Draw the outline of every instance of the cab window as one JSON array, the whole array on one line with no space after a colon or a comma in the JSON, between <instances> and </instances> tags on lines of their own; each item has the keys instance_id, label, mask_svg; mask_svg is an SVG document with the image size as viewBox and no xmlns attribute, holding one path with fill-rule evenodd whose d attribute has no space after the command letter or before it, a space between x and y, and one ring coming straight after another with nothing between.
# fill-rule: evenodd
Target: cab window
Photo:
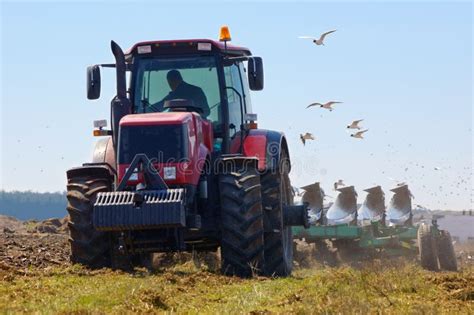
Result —
<instances>
[{"instance_id":1,"label":"cab window","mask_svg":"<svg viewBox=\"0 0 474 315\"><path fill-rule=\"evenodd\" d=\"M224 70L226 85L226 91L229 108L229 134L231 138L239 131L242 123L242 110L245 114L245 108L244 99L243 86L240 74L239 65L234 64L225 67ZM242 98L242 102L244 107L243 109L241 109L239 93Z\"/></svg>"},{"instance_id":2,"label":"cab window","mask_svg":"<svg viewBox=\"0 0 474 315\"><path fill-rule=\"evenodd\" d=\"M193 56L195 57L169 58L162 58L144 59L138 60L136 80L134 92L134 113L141 113L158 112L166 110L163 108L165 100L181 98L190 99L203 110L203 116L217 125L222 124L222 116L220 102L221 101L215 57ZM169 79L171 71L174 73L174 77L178 76L179 84L172 84Z\"/></svg>"},{"instance_id":3,"label":"cab window","mask_svg":"<svg viewBox=\"0 0 474 315\"><path fill-rule=\"evenodd\" d=\"M250 95L250 91L248 82L247 77L247 70L244 65L243 63L239 63L239 68L242 80L243 86L244 95L243 95L245 103L246 113L252 113L252 107Z\"/></svg>"}]
</instances>

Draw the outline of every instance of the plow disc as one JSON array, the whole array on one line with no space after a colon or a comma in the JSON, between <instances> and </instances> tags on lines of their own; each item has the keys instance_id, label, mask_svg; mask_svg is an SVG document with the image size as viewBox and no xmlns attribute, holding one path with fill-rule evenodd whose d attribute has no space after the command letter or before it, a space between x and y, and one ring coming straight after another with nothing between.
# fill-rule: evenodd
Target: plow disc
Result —
<instances>
[{"instance_id":1,"label":"plow disc","mask_svg":"<svg viewBox=\"0 0 474 315\"><path fill-rule=\"evenodd\" d=\"M412 195L407 185L402 185L390 190L395 193L394 194L390 202L387 212L386 220L387 219L389 225L412 225L412 202L411 204Z\"/></svg>"},{"instance_id":2,"label":"plow disc","mask_svg":"<svg viewBox=\"0 0 474 315\"><path fill-rule=\"evenodd\" d=\"M385 200L384 193L380 186L376 186L363 190L368 193L364 202L359 208L357 217L360 224L364 225L369 224L374 221L380 222L384 225L385 217Z\"/></svg>"},{"instance_id":3,"label":"plow disc","mask_svg":"<svg viewBox=\"0 0 474 315\"><path fill-rule=\"evenodd\" d=\"M349 224L353 223L356 219L357 215L357 194L353 186L349 186L336 189L340 192L337 197L336 200L329 209L326 214L327 224L330 225Z\"/></svg>"},{"instance_id":4,"label":"plow disc","mask_svg":"<svg viewBox=\"0 0 474 315\"><path fill-rule=\"evenodd\" d=\"M302 187L301 187L304 191L302 198L302 202L308 204L308 208L309 220L312 225L317 222L321 222L323 215L323 203L325 194L321 187L319 182L316 183Z\"/></svg>"}]
</instances>

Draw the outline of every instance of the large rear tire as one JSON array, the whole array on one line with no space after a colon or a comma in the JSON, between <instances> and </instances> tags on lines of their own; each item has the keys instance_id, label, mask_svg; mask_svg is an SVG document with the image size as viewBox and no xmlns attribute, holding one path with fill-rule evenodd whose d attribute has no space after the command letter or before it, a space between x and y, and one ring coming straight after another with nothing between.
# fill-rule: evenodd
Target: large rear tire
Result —
<instances>
[{"instance_id":1,"label":"large rear tire","mask_svg":"<svg viewBox=\"0 0 474 315\"><path fill-rule=\"evenodd\" d=\"M280 164L276 172L268 172L262 176L262 198L263 202L265 231L264 237L265 243L265 274L268 276L285 277L291 274L293 266L293 236L291 226L285 226L283 219L283 206L293 204L293 198L291 186L289 178L289 163L287 151L281 151Z\"/></svg>"},{"instance_id":2,"label":"large rear tire","mask_svg":"<svg viewBox=\"0 0 474 315\"><path fill-rule=\"evenodd\" d=\"M256 169L252 166L247 165L244 170L234 165L232 170L219 175L219 184L221 195L221 209L222 231L221 249L222 261L222 272L227 275L235 275L241 277L250 277L259 273L263 266L264 254L263 225L263 217L261 201L261 192L260 177Z\"/></svg>"},{"instance_id":3,"label":"large rear tire","mask_svg":"<svg viewBox=\"0 0 474 315\"><path fill-rule=\"evenodd\" d=\"M68 179L67 190L67 199L68 201L67 208L70 218L68 225L70 233L69 241L71 248L71 254L70 258L71 262L81 264L91 268L100 268L110 266L110 239L105 233L95 230L92 223L92 217L93 207L96 197L99 192L111 191L112 181L108 178L86 175L78 175Z\"/></svg>"},{"instance_id":4,"label":"large rear tire","mask_svg":"<svg viewBox=\"0 0 474 315\"><path fill-rule=\"evenodd\" d=\"M454 271L458 271L457 261L450 233L447 231L440 231L440 235L439 235L437 244L438 254L438 258L441 270Z\"/></svg>"},{"instance_id":5,"label":"large rear tire","mask_svg":"<svg viewBox=\"0 0 474 315\"><path fill-rule=\"evenodd\" d=\"M418 238L419 254L421 266L425 269L432 271L439 271L438 263L438 259L436 241L431 231L431 227L426 224L421 224L418 229Z\"/></svg>"}]
</instances>

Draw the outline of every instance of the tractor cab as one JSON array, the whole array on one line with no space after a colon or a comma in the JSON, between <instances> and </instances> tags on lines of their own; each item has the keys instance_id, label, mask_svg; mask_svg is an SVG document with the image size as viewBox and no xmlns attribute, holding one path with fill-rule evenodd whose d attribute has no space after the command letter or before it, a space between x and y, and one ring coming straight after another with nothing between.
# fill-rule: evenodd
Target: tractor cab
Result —
<instances>
[{"instance_id":1,"label":"tractor cab","mask_svg":"<svg viewBox=\"0 0 474 315\"><path fill-rule=\"evenodd\" d=\"M116 59L116 64L107 64L95 65L88 68L88 99L97 99L100 94L100 67L116 67L117 75L117 94L127 98L126 106L121 103L117 111L112 110L112 132L124 114L142 114L180 111L197 112L202 118L211 122L213 134L213 149L223 153L229 153L231 140L245 127L246 115L252 112L249 90L263 90L263 67L261 58L251 56L251 52L246 48L231 45L227 43L231 39L227 28L222 28L219 41L204 39L148 41L137 43L124 53L117 44L112 43L112 49ZM128 72L128 88L124 83Z\"/></svg>"}]
</instances>

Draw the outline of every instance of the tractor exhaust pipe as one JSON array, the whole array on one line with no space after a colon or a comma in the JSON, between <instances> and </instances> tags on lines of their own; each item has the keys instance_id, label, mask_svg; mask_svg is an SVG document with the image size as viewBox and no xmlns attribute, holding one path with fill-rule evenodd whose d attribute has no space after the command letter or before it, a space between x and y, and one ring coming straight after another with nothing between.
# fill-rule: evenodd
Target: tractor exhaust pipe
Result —
<instances>
[{"instance_id":1,"label":"tractor exhaust pipe","mask_svg":"<svg viewBox=\"0 0 474 315\"><path fill-rule=\"evenodd\" d=\"M387 211L387 220L389 225L405 225L412 226L412 202L411 204L412 195L407 185L401 185L394 188L390 190L394 193Z\"/></svg>"},{"instance_id":2,"label":"tractor exhaust pipe","mask_svg":"<svg viewBox=\"0 0 474 315\"><path fill-rule=\"evenodd\" d=\"M126 98L126 70L125 57L122 49L117 43L112 40L111 43L111 49L116 61L116 81L117 97L122 98Z\"/></svg>"},{"instance_id":3,"label":"tractor exhaust pipe","mask_svg":"<svg viewBox=\"0 0 474 315\"><path fill-rule=\"evenodd\" d=\"M337 197L335 202L330 207L326 214L327 224L330 225L348 224L352 224L356 221L357 215L357 193L354 188L354 186L349 186L336 189L340 192Z\"/></svg>"},{"instance_id":4,"label":"tractor exhaust pipe","mask_svg":"<svg viewBox=\"0 0 474 315\"><path fill-rule=\"evenodd\" d=\"M131 113L131 101L127 98L126 85L126 68L125 57L123 51L118 44L111 40L111 49L116 61L116 86L117 92L116 96L112 99L111 106L111 125L113 134L112 136L115 152L118 152L117 148L119 125L120 120L126 115Z\"/></svg>"},{"instance_id":5,"label":"tractor exhaust pipe","mask_svg":"<svg viewBox=\"0 0 474 315\"><path fill-rule=\"evenodd\" d=\"M359 224L364 225L370 224L370 222L380 222L385 225L385 210L386 212L384 192L380 186L376 186L363 190L368 193L364 202L358 210L358 218Z\"/></svg>"}]
</instances>

